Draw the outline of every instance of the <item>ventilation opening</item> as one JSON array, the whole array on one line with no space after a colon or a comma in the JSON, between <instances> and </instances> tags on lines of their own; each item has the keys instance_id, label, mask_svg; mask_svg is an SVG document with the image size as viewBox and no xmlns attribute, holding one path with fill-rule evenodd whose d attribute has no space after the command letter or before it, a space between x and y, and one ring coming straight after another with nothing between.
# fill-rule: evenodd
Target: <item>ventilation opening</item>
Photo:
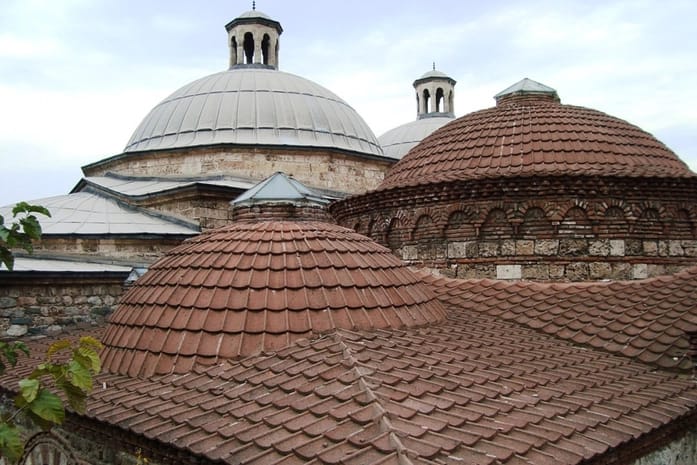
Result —
<instances>
[{"instance_id":1,"label":"ventilation opening","mask_svg":"<svg viewBox=\"0 0 697 465\"><path fill-rule=\"evenodd\" d=\"M426 113L430 112L429 106L431 102L430 101L430 94L428 90L426 88L423 93L423 104L424 112Z\"/></svg>"},{"instance_id":2,"label":"ventilation opening","mask_svg":"<svg viewBox=\"0 0 697 465\"><path fill-rule=\"evenodd\" d=\"M435 112L439 112L443 111L442 106L444 102L444 93L442 88L438 88L436 92L435 101Z\"/></svg>"},{"instance_id":3,"label":"ventilation opening","mask_svg":"<svg viewBox=\"0 0 697 465\"><path fill-rule=\"evenodd\" d=\"M253 62L255 45L254 44L254 39L252 33L249 32L245 33L243 45L245 56L245 64L252 64Z\"/></svg>"},{"instance_id":4,"label":"ventilation opening","mask_svg":"<svg viewBox=\"0 0 697 465\"><path fill-rule=\"evenodd\" d=\"M268 34L264 34L263 39L261 43L262 59L262 63L266 65L270 64L269 63L269 50L270 38Z\"/></svg>"}]
</instances>

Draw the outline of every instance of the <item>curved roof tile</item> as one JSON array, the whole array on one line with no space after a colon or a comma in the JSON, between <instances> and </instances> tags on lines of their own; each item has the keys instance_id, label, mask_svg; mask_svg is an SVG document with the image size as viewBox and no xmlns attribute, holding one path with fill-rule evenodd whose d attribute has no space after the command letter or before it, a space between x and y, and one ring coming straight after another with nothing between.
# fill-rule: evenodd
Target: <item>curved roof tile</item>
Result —
<instances>
[{"instance_id":1,"label":"curved roof tile","mask_svg":"<svg viewBox=\"0 0 697 465\"><path fill-rule=\"evenodd\" d=\"M553 96L525 93L501 99L498 106L469 114L436 131L424 140L389 171L380 187L382 189L403 186L462 180L540 175L561 175L565 174L642 177L691 177L696 175L672 151L650 134L627 122L593 109L561 104Z\"/></svg>"},{"instance_id":2,"label":"curved roof tile","mask_svg":"<svg viewBox=\"0 0 697 465\"><path fill-rule=\"evenodd\" d=\"M123 297L119 307L112 317L104 339L106 347L103 355L105 368L116 373L147 376L157 373L186 372L195 362L209 364L220 360L279 350L296 340L336 329L374 329L412 327L440 321L446 316L443 307L418 277L387 249L350 230L326 223L277 221L262 221L236 224L201 235L172 250L154 265Z\"/></svg>"}]
</instances>

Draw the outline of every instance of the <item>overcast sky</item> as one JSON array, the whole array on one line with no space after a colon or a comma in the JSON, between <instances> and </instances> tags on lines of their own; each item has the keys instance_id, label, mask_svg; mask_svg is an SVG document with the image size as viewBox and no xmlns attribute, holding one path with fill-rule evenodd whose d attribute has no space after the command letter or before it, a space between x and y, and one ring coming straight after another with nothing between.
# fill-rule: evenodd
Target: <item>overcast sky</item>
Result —
<instances>
[{"instance_id":1,"label":"overcast sky","mask_svg":"<svg viewBox=\"0 0 697 465\"><path fill-rule=\"evenodd\" d=\"M412 82L431 68L431 64L457 80L455 106L456 116L493 106L493 95L526 76L556 89L563 103L591 107L632 122L660 138L697 172L697 34L694 29L697 7L695 0L567 1L402 0L346 1L259 0L256 8L282 23L280 69L303 76L330 89L355 108L377 135L417 117ZM184 84L227 67L226 23L251 7L251 2L220 0L117 0L0 0L0 205L67 193L81 178L81 166L121 152L133 131L152 107Z\"/></svg>"}]
</instances>

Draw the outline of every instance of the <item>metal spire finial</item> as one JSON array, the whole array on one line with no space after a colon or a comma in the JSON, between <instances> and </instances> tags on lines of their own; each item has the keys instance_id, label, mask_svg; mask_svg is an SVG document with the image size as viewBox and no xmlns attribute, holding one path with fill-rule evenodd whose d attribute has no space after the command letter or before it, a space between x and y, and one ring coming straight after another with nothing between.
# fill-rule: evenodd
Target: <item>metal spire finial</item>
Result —
<instances>
[{"instance_id":1,"label":"metal spire finial","mask_svg":"<svg viewBox=\"0 0 697 465\"><path fill-rule=\"evenodd\" d=\"M253 0L252 5L252 10L255 10L256 8L256 1Z\"/></svg>"},{"instance_id":2,"label":"metal spire finial","mask_svg":"<svg viewBox=\"0 0 697 465\"><path fill-rule=\"evenodd\" d=\"M433 63L433 69L435 72L436 67L435 69L435 60Z\"/></svg>"}]
</instances>

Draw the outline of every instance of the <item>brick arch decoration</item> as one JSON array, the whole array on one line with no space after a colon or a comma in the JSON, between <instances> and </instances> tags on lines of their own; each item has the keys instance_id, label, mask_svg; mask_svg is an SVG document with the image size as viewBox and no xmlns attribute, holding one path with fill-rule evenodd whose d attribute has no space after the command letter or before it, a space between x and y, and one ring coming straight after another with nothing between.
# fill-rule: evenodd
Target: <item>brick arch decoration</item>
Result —
<instances>
[{"instance_id":1,"label":"brick arch decoration","mask_svg":"<svg viewBox=\"0 0 697 465\"><path fill-rule=\"evenodd\" d=\"M684 203L680 203L666 209L666 222L669 236L674 238L685 239L691 239L695 237L695 220L697 217L697 207L692 206Z\"/></svg>"},{"instance_id":2,"label":"brick arch decoration","mask_svg":"<svg viewBox=\"0 0 697 465\"><path fill-rule=\"evenodd\" d=\"M457 205L447 210L447 218L442 232L442 236L449 240L459 240L475 238L481 223L479 220L479 211L467 205Z\"/></svg>"},{"instance_id":3,"label":"brick arch decoration","mask_svg":"<svg viewBox=\"0 0 697 465\"><path fill-rule=\"evenodd\" d=\"M547 211L543 206L535 205L528 205L522 213L522 221L519 227L519 235L523 237L530 237L528 236L540 237L551 236L553 233L553 227L551 219Z\"/></svg>"},{"instance_id":4,"label":"brick arch decoration","mask_svg":"<svg viewBox=\"0 0 697 465\"><path fill-rule=\"evenodd\" d=\"M484 239L490 238L493 239L508 238L513 236L514 232L512 224L510 222L509 216L502 205L495 205L488 211L484 220L480 228L480 237Z\"/></svg>"},{"instance_id":5,"label":"brick arch decoration","mask_svg":"<svg viewBox=\"0 0 697 465\"><path fill-rule=\"evenodd\" d=\"M389 249L394 250L400 249L403 244L404 240L403 234L404 230L402 224L403 224L402 219L398 216L394 216L390 221L388 225L385 233L386 239L386 243Z\"/></svg>"},{"instance_id":6,"label":"brick arch decoration","mask_svg":"<svg viewBox=\"0 0 697 465\"><path fill-rule=\"evenodd\" d=\"M569 236L576 237L593 235L592 224L587 211L587 204L583 202L576 203L567 210L559 224L558 233L559 236Z\"/></svg>"},{"instance_id":7,"label":"brick arch decoration","mask_svg":"<svg viewBox=\"0 0 697 465\"><path fill-rule=\"evenodd\" d=\"M410 239L413 241L417 241L431 239L436 239L432 233L436 228L436 223L432 217L428 214L424 213L417 217L413 228L410 235Z\"/></svg>"},{"instance_id":8,"label":"brick arch decoration","mask_svg":"<svg viewBox=\"0 0 697 465\"><path fill-rule=\"evenodd\" d=\"M664 222L667 218L667 213L665 208L660 204L656 202L643 202L636 206L636 215L637 219L633 226L633 233L646 237L651 237L658 238L662 236L664 232Z\"/></svg>"},{"instance_id":9,"label":"brick arch decoration","mask_svg":"<svg viewBox=\"0 0 697 465\"><path fill-rule=\"evenodd\" d=\"M25 446L24 454L18 463L25 465L62 465L67 464L74 465L89 465L86 461L81 460L77 454L65 440L49 432L40 432L35 435L29 440Z\"/></svg>"}]
</instances>

